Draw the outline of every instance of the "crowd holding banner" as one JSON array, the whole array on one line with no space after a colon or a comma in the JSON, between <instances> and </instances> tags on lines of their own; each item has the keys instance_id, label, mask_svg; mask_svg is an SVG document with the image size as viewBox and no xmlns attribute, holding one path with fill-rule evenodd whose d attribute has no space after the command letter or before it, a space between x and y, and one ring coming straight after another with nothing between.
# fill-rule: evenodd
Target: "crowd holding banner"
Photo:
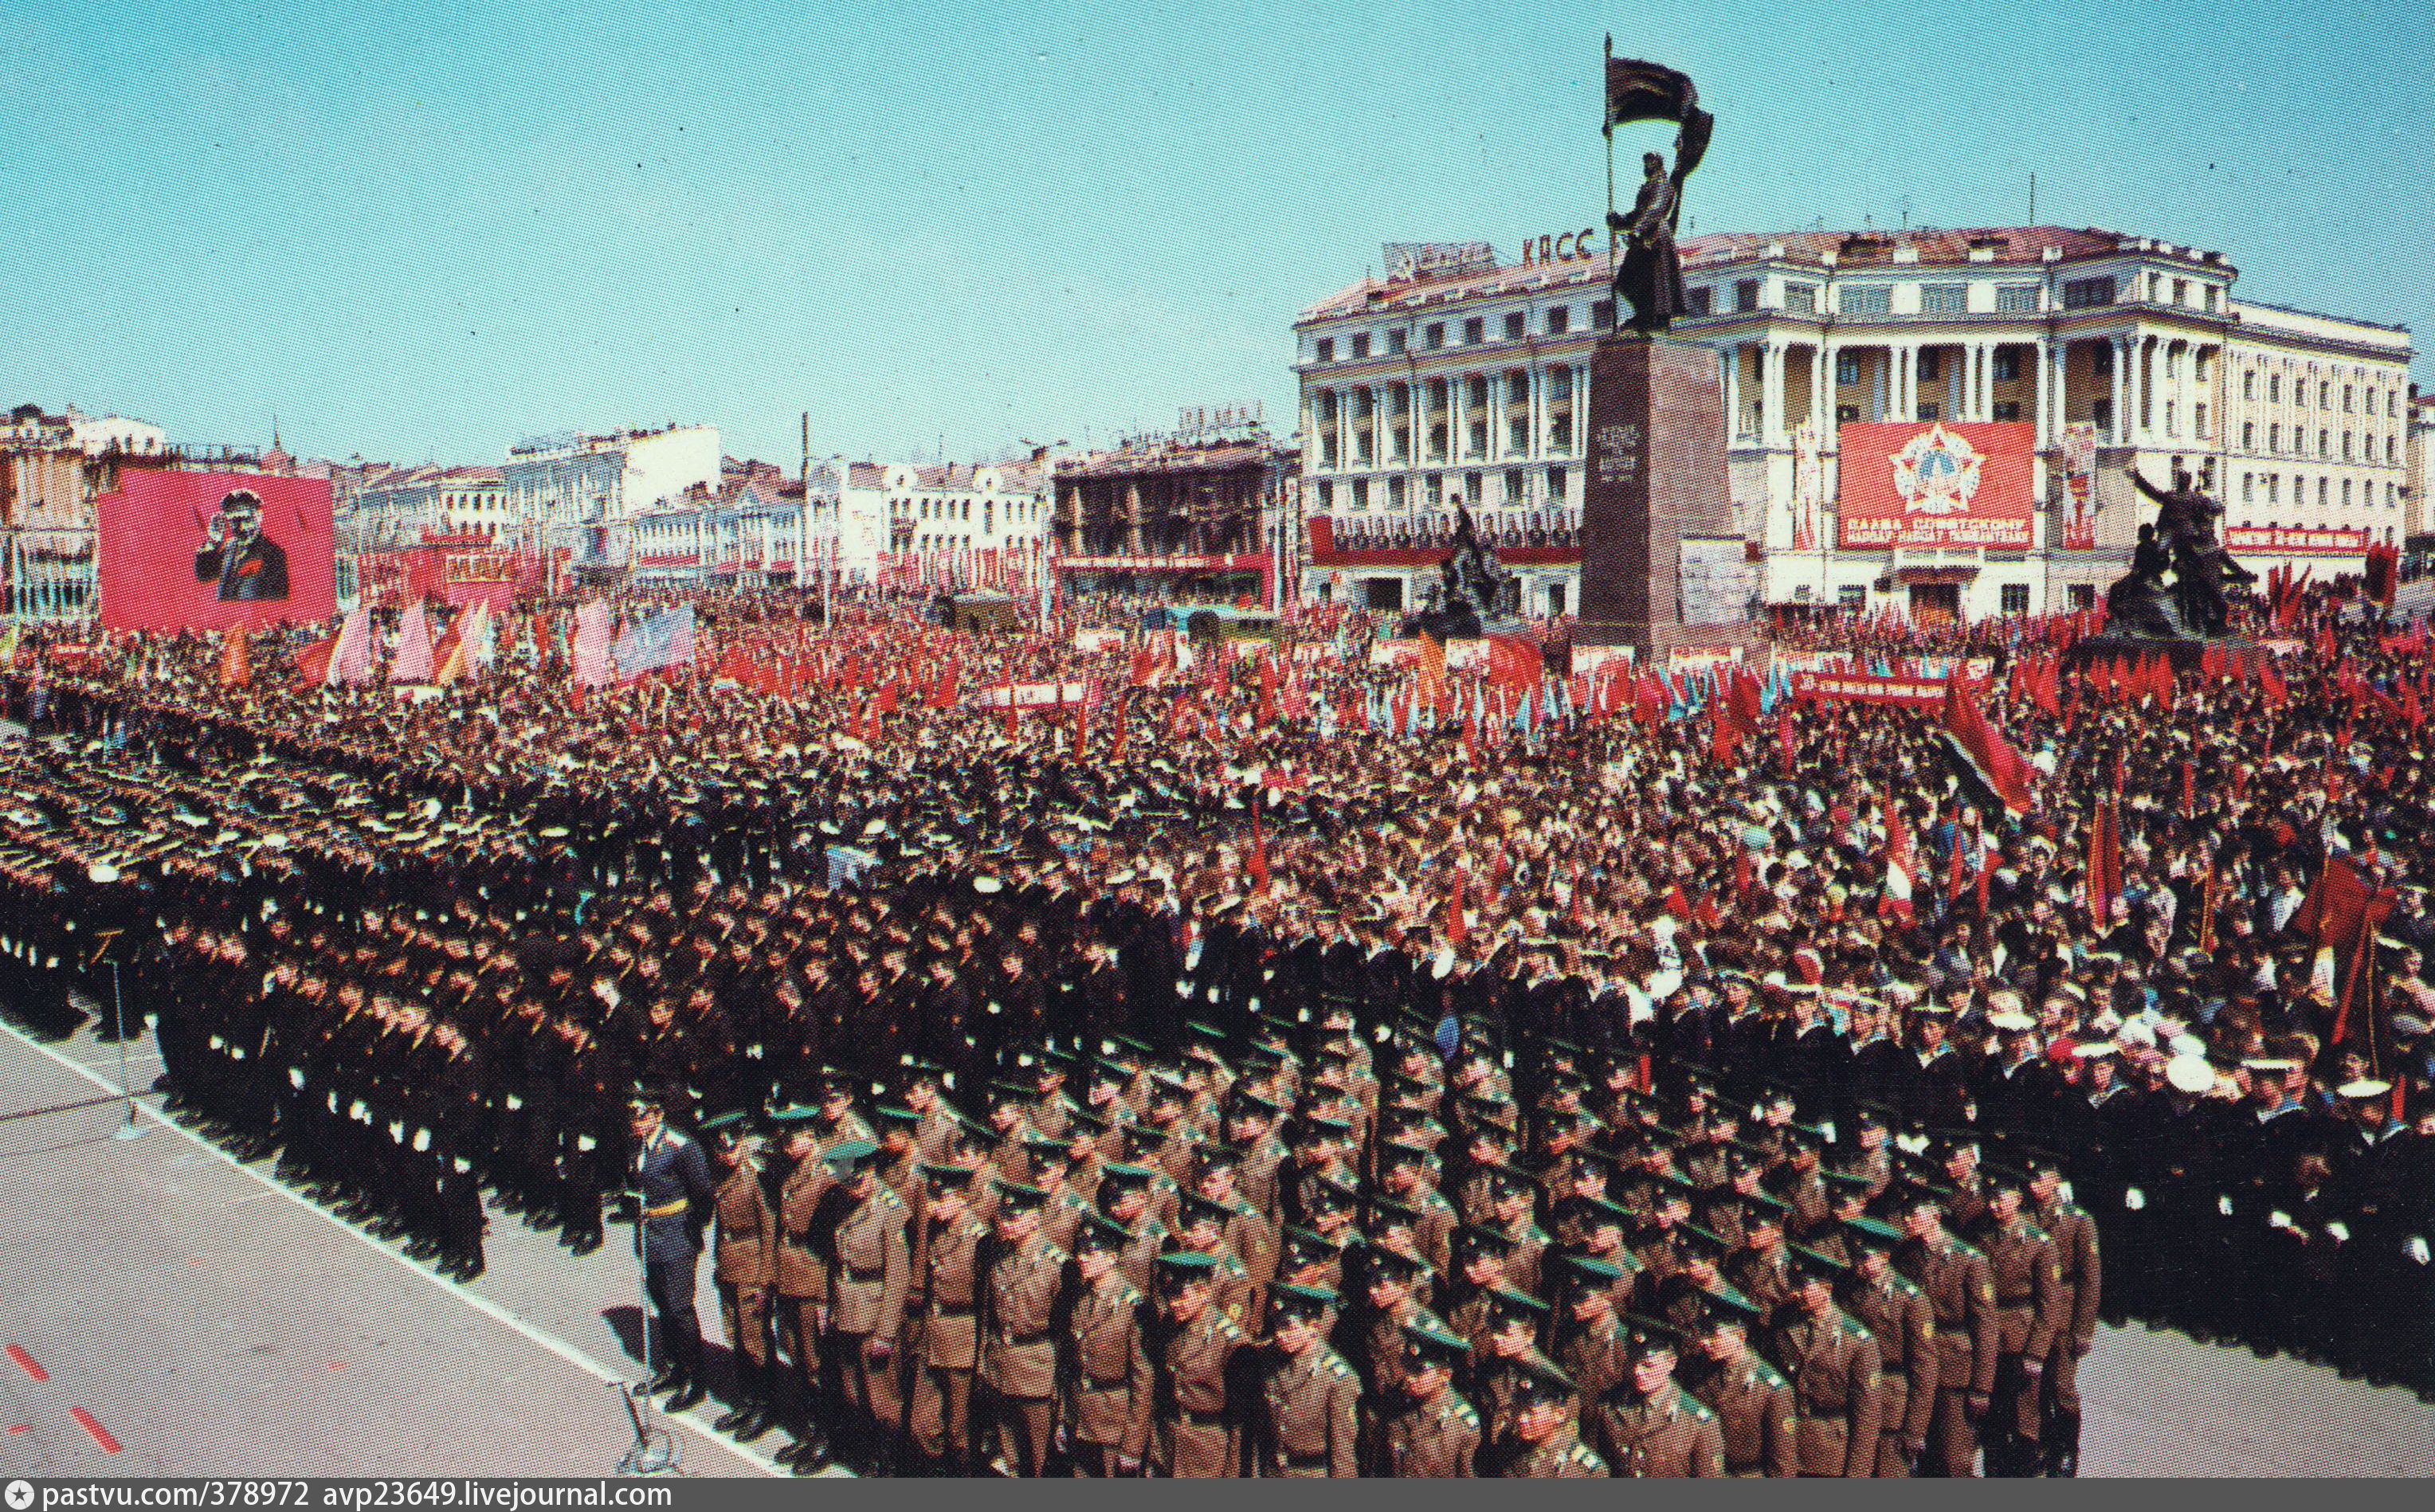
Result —
<instances>
[{"instance_id":1,"label":"crowd holding banner","mask_svg":"<svg viewBox=\"0 0 2435 1512\"><path fill-rule=\"evenodd\" d=\"M1816 627L1787 636L1774 664L1556 670L1508 646L1463 660L1341 608L1289 616L1279 641L1199 644L1096 617L992 635L933 627L911 599L845 594L826 624L777 593L529 605L437 634L419 609L283 635L32 636L10 649L9 713L53 739L0 748L0 946L42 981L89 975L104 919L135 939L130 981L182 1108L333 1204L465 1276L480 1268L485 1195L589 1248L638 1148L654 1265L713 1239L739 1435L786 1431L792 1466L1169 1474L2072 1473L2081 1436L2075 1370L2101 1318L2133 1318L2435 1390L2435 1147L2428 651L2422 628L2366 622L2327 585L2276 583L2245 610L2255 641L2191 668L2072 664L2084 618ZM677 1400L708 1383L691 1303L655 1287ZM1820 692L1840 683L1926 689L1899 702Z\"/></svg>"}]
</instances>

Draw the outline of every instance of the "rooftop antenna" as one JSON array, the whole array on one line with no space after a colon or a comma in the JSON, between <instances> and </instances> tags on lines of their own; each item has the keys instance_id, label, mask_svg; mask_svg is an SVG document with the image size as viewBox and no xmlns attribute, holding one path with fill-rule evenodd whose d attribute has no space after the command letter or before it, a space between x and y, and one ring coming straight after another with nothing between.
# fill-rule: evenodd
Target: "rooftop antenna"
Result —
<instances>
[{"instance_id":1,"label":"rooftop antenna","mask_svg":"<svg viewBox=\"0 0 2435 1512\"><path fill-rule=\"evenodd\" d=\"M2032 171L2029 176L2029 208L2028 224L2034 227L2037 223L2036 211L2036 174Z\"/></svg>"}]
</instances>

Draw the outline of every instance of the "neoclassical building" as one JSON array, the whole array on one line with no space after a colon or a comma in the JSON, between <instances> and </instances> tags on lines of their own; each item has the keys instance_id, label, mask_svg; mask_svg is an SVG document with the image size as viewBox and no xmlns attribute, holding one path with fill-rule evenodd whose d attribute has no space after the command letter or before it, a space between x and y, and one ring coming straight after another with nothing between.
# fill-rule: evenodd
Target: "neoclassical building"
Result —
<instances>
[{"instance_id":1,"label":"neoclassical building","mask_svg":"<svg viewBox=\"0 0 2435 1512\"><path fill-rule=\"evenodd\" d=\"M2134 466L2160 488L2186 468L2226 502L2228 541L2253 567L2305 560L2323 577L2405 530L2408 331L2234 298L2236 269L2222 253L2100 230L2018 228L1703 235L1684 243L1690 314L1674 332L1718 348L1739 531L1763 553L1764 600L1943 617L2066 609L2092 601L2119 570L2143 511L2125 471ZM1388 272L1321 300L1295 320L1308 541L1303 591L1386 606L1410 601L1460 498L1503 542L1541 611L1576 606L1590 355L1614 318L1604 238L1582 232L1530 240L1519 261L1501 261L1485 245L1389 248ZM1887 445L1940 423L2003 461L1971 507L2013 519L1998 544L1959 544L1847 527L1842 506L1887 468Z\"/></svg>"}]
</instances>

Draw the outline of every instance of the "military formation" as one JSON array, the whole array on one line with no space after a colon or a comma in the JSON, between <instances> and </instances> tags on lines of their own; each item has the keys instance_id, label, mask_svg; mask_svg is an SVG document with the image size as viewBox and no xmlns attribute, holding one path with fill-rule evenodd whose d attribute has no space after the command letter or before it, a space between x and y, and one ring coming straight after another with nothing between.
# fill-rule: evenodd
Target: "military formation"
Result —
<instances>
[{"instance_id":1,"label":"military formation","mask_svg":"<svg viewBox=\"0 0 2435 1512\"><path fill-rule=\"evenodd\" d=\"M1583 721L1489 764L1462 739L1257 727L1258 673L1218 689L1137 691L1082 760L1065 732L949 709L904 715L873 752L855 712L682 683L548 707L545 668L517 672L450 710L304 706L212 689L90 672L52 693L82 744L14 743L0 751L0 946L33 982L97 988L117 961L133 1025L157 1034L176 1108L347 1214L462 1279L479 1272L488 1202L589 1250L630 1231L651 1300L654 1382L680 1409L723 1391L722 1427L803 1471L1126 1475L2070 1475L2081 1450L2078 1367L2102 1322L2136 1320L2429 1390L2435 1096L2426 1080L2413 754L2382 783L2321 784L2296 763L2232 769L2216 831L2154 805L2133 830L2123 909L2098 929L2080 909L2073 833L2026 825L1989 849L1984 877L1885 909L1876 774L1896 774L1930 868L1954 854L1918 730L1894 712L1847 708L1808 718L1787 768L1720 774L1703 746L1630 721ZM2292 932L2301 854L2327 833L2406 879L2356 1006L2380 1032L2334 1043L2336 1001ZM2139 722L2088 715L2062 762L2095 767L2150 736ZM2249 706L2183 715L2202 763L2227 759Z\"/></svg>"}]
</instances>

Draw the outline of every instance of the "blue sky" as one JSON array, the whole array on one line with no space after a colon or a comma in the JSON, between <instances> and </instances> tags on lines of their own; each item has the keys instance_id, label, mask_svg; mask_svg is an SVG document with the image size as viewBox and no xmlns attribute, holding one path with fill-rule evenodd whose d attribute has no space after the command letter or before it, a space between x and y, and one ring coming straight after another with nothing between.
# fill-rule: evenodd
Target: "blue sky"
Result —
<instances>
[{"instance_id":1,"label":"blue sky","mask_svg":"<svg viewBox=\"0 0 2435 1512\"><path fill-rule=\"evenodd\" d=\"M1261 404L1289 430L1293 313L1375 266L1383 241L1488 239L1511 257L1522 237L1591 224L1605 206L1597 77L1600 38L1690 72L1720 126L1686 208L1700 230L2019 223L2034 172L2040 220L2144 233L2227 251L2249 297L2435 331L2435 247L2425 108L2435 86L2435 12L2421 0L1925 6L1434 3L1390 9L1329 0L1276 9L1108 0L1032 0L975 9L516 3L169 7L14 0L0 15L1 399L141 415L190 442L263 441L275 414L291 451L406 460L495 461L511 439L544 430L711 419L731 450L792 462L805 409L819 454L990 455L1022 438L1081 440L1172 423L1177 406Z\"/></svg>"}]
</instances>

